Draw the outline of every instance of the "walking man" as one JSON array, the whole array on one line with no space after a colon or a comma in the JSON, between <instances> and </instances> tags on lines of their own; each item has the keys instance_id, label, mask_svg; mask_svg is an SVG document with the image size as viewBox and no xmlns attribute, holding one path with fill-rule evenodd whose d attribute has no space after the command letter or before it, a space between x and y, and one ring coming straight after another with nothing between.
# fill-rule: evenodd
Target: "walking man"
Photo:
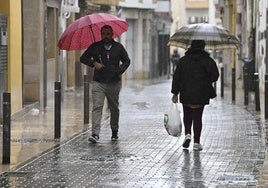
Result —
<instances>
[{"instance_id":1,"label":"walking man","mask_svg":"<svg viewBox=\"0 0 268 188\"><path fill-rule=\"evenodd\" d=\"M107 98L109 110L110 110L110 126L112 131L112 135L111 140L118 140L119 118L119 95L121 87L121 76L126 70L130 64L130 60L126 50L123 45L112 39L113 31L112 27L108 25L104 25L101 29L102 40L94 43L84 52L80 58L81 62L91 67L94 67L94 73L92 87L92 97L93 101L92 120L92 134L88 140L93 143L99 142L99 137L101 126L102 112L104 104L105 97Z\"/></svg>"}]
</instances>

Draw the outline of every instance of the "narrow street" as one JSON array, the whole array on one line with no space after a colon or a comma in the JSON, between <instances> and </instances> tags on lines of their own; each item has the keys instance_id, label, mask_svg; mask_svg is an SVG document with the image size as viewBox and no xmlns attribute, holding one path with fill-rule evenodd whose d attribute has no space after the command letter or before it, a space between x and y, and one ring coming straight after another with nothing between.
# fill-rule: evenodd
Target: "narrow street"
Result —
<instances>
[{"instance_id":1,"label":"narrow street","mask_svg":"<svg viewBox=\"0 0 268 188\"><path fill-rule=\"evenodd\" d=\"M205 108L201 141L204 147L203 151L193 151L192 142L188 150L184 150L181 145L185 136L177 138L168 135L163 124L164 113L169 108L171 95L170 90L171 80L162 80L154 83L146 82L127 81L123 86L120 97L121 103L119 141L111 142L111 133L109 125L109 118L104 118L100 138L100 143L92 144L87 141L90 134L90 129L85 129L83 122L83 93L72 93L73 98L67 96L62 109L63 118L62 125L63 132L61 142L53 141L53 109L48 108L47 112L40 112L37 116L29 113L20 118L13 120L12 125L18 125L22 127L21 132L14 133L12 137L12 161L19 157L25 162L20 162L18 166L14 164L10 171L3 171L0 183L1 187L121 187L125 188L134 187L163 187L167 188L174 187L196 188L235 187L258 187L258 181L265 159L265 131L256 121L255 117L243 108L225 101L218 96ZM27 159L25 150L29 152L38 145L39 150L31 157ZM29 129L34 123L39 129ZM262 182L262 187L267 187L268 183ZM67 102L73 108L68 108ZM178 108L182 111L181 103ZM38 135L38 139L32 140ZM43 142L46 138L48 142Z\"/></svg>"}]
</instances>

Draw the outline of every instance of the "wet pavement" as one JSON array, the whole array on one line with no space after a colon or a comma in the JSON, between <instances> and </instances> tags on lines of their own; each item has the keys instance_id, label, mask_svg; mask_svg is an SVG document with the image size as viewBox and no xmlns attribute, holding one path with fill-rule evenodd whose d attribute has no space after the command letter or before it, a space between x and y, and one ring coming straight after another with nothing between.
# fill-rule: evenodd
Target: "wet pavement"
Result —
<instances>
[{"instance_id":1,"label":"wet pavement","mask_svg":"<svg viewBox=\"0 0 268 188\"><path fill-rule=\"evenodd\" d=\"M188 150L182 149L183 136L176 138L168 135L163 124L163 118L171 103L171 96L170 92L171 80L163 80L154 82L133 82L129 81L123 86L120 96L120 128L118 141L111 141L111 134L108 115L105 109L100 138L100 143L96 144L89 143L87 140L90 134L90 125L83 125L83 95L82 90L66 93L66 98L62 105L62 131L60 140L54 140L54 118L53 103L44 111L32 110L23 116L12 120L12 135L11 140L12 156L10 165L2 165L2 172L0 182L0 187L112 187L121 187L125 188L134 187L175 188L180 187L190 188L268 187L268 168L266 168L266 133L264 123L260 121L258 115L254 115L247 109L242 106L233 104L218 97L212 100L210 105L206 106L204 112L201 142L204 147L203 151L194 151L192 142ZM182 111L180 103L178 108Z\"/></svg>"}]
</instances>

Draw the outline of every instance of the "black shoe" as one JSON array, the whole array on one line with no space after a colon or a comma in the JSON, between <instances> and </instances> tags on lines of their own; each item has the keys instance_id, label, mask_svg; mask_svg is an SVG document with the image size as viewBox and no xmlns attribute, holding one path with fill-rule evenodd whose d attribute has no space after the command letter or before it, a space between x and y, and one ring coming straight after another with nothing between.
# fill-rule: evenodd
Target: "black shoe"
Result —
<instances>
[{"instance_id":1,"label":"black shoe","mask_svg":"<svg viewBox=\"0 0 268 188\"><path fill-rule=\"evenodd\" d=\"M118 140L119 136L118 138L118 132L117 131L113 131L112 134L111 140L114 141Z\"/></svg>"},{"instance_id":2,"label":"black shoe","mask_svg":"<svg viewBox=\"0 0 268 188\"><path fill-rule=\"evenodd\" d=\"M89 141L93 143L95 143L99 142L99 136L95 134L94 134L92 136L91 134L91 138L90 136L88 140Z\"/></svg>"}]
</instances>

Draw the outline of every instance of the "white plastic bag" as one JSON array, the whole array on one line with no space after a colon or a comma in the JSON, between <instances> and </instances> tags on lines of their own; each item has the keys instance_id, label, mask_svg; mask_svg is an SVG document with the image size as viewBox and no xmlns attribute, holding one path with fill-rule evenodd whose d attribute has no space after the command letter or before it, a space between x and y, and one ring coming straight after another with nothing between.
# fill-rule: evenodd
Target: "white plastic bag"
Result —
<instances>
[{"instance_id":1,"label":"white plastic bag","mask_svg":"<svg viewBox=\"0 0 268 188\"><path fill-rule=\"evenodd\" d=\"M175 137L179 137L181 135L182 129L182 122L180 116L180 112L178 108L177 103L173 103L172 101L172 103L169 110L164 116L164 125L168 134Z\"/></svg>"}]
</instances>

